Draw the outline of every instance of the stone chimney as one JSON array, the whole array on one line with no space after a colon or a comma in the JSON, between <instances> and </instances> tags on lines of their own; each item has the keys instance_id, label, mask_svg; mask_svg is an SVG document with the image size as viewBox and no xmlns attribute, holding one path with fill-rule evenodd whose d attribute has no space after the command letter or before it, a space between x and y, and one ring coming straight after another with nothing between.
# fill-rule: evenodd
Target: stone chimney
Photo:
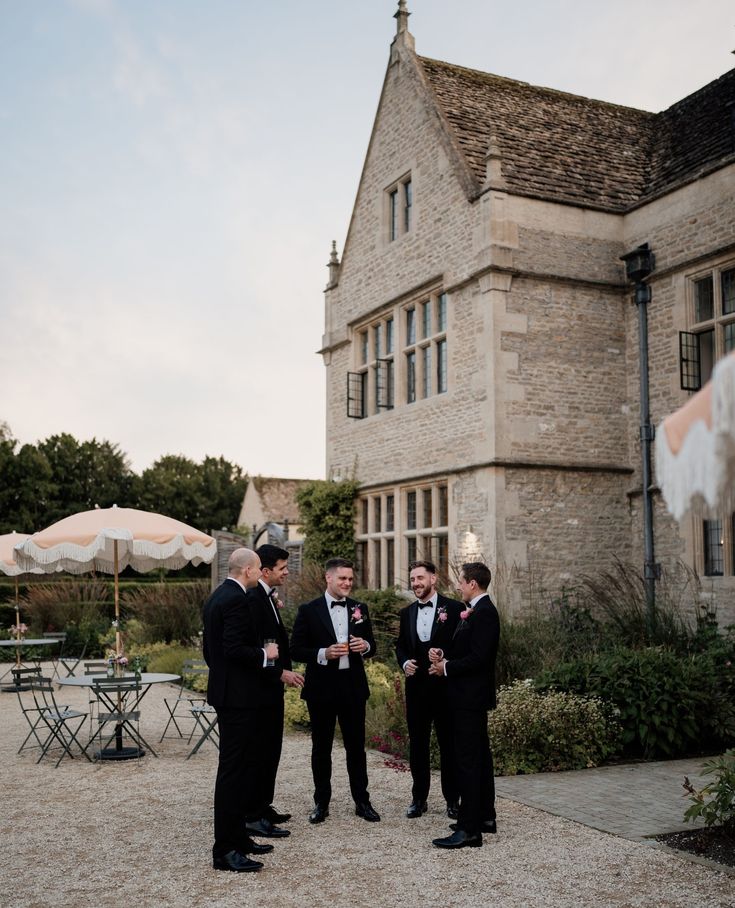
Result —
<instances>
[{"instance_id":1,"label":"stone chimney","mask_svg":"<svg viewBox=\"0 0 735 908\"><path fill-rule=\"evenodd\" d=\"M328 290L338 285L340 263L336 247L336 241L332 241L332 247L329 261L327 264L329 275L328 283L326 289Z\"/></svg>"},{"instance_id":2,"label":"stone chimney","mask_svg":"<svg viewBox=\"0 0 735 908\"><path fill-rule=\"evenodd\" d=\"M399 0L398 4L398 8L394 16L397 21L396 36L393 41L393 46L400 44L410 47L411 51L415 49L415 44L413 36L408 29L408 18L411 14L408 9L406 0Z\"/></svg>"}]
</instances>

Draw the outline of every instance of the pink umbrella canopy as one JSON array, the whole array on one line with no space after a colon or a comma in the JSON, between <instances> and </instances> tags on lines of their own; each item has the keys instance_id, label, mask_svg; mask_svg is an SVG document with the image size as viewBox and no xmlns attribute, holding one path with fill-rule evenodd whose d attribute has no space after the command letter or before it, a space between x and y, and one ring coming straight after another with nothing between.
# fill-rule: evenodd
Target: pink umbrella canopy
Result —
<instances>
[{"instance_id":1,"label":"pink umbrella canopy","mask_svg":"<svg viewBox=\"0 0 735 908\"><path fill-rule=\"evenodd\" d=\"M81 512L63 519L19 543L14 549L16 562L22 570L40 569L44 572L65 571L72 573L83 573L94 570L115 575L116 647L118 654L122 651L119 629L119 572L129 566L142 573L157 569L180 569L190 562L194 564L211 563L216 554L216 542L214 538L188 525L167 516L135 509L114 507Z\"/></svg>"},{"instance_id":2,"label":"pink umbrella canopy","mask_svg":"<svg viewBox=\"0 0 735 908\"><path fill-rule=\"evenodd\" d=\"M731 504L735 496L735 350L730 355L719 361L713 371L712 379L683 406L664 420L657 433L656 446L656 476L669 512L679 521L697 502L702 502L712 511Z\"/></svg>"},{"instance_id":3,"label":"pink umbrella canopy","mask_svg":"<svg viewBox=\"0 0 735 908\"><path fill-rule=\"evenodd\" d=\"M30 538L28 534L13 532L12 533L0 535L0 572L15 578L15 609L16 613L15 632L16 638L20 639L24 626L20 622L18 576L23 573L43 573L42 568L34 568L23 571L15 561L15 546Z\"/></svg>"}]
</instances>

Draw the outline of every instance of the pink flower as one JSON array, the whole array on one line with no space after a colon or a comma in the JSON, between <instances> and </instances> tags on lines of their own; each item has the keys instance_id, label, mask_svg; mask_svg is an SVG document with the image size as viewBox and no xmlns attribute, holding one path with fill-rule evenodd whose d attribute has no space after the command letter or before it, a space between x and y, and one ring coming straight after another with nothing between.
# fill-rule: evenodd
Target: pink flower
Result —
<instances>
[{"instance_id":1,"label":"pink flower","mask_svg":"<svg viewBox=\"0 0 735 908\"><path fill-rule=\"evenodd\" d=\"M284 607L284 603L280 600L278 592L276 589L272 589L270 595L272 601L276 608L280 609Z\"/></svg>"},{"instance_id":2,"label":"pink flower","mask_svg":"<svg viewBox=\"0 0 735 908\"><path fill-rule=\"evenodd\" d=\"M441 622L446 622L448 615L447 617L446 607L440 606L437 610L437 620Z\"/></svg>"},{"instance_id":3,"label":"pink flower","mask_svg":"<svg viewBox=\"0 0 735 908\"><path fill-rule=\"evenodd\" d=\"M355 623L362 623L363 619L362 613L359 606L356 606L352 612L352 618Z\"/></svg>"},{"instance_id":4,"label":"pink flower","mask_svg":"<svg viewBox=\"0 0 735 908\"><path fill-rule=\"evenodd\" d=\"M471 610L472 609L468 608L460 612L460 618L465 621L470 617L471 613Z\"/></svg>"}]
</instances>

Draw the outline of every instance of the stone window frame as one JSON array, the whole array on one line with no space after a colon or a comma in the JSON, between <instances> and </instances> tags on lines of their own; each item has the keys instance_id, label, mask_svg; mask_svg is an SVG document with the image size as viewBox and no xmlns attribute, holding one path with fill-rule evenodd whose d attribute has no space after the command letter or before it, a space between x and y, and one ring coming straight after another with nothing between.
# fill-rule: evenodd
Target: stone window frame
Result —
<instances>
[{"instance_id":1,"label":"stone window frame","mask_svg":"<svg viewBox=\"0 0 735 908\"><path fill-rule=\"evenodd\" d=\"M735 349L735 261L728 260L718 265L687 275L687 303L688 331L680 334L680 347L687 350L693 358L697 380L686 384L682 380L682 387L693 392L709 381L715 363L725 355ZM698 570L706 577L735 576L735 514L720 514L699 522ZM704 313L707 317L703 318L699 310L700 288L711 306L711 312ZM687 365L682 352L682 376Z\"/></svg>"},{"instance_id":2,"label":"stone window frame","mask_svg":"<svg viewBox=\"0 0 735 908\"><path fill-rule=\"evenodd\" d=\"M446 292L440 289L403 306L405 328L403 353L404 375L404 400L407 405L445 393L448 389L448 350L447 329L449 300ZM413 323L413 337L409 328Z\"/></svg>"},{"instance_id":3,"label":"stone window frame","mask_svg":"<svg viewBox=\"0 0 735 908\"><path fill-rule=\"evenodd\" d=\"M385 205L384 203L385 235L389 243L393 243L412 231L414 219L414 189L411 171L409 170L387 187L384 191Z\"/></svg>"},{"instance_id":4,"label":"stone window frame","mask_svg":"<svg viewBox=\"0 0 735 908\"><path fill-rule=\"evenodd\" d=\"M408 564L414 560L430 560L434 562L443 581L448 580L449 572L448 542L449 530L448 479L444 478L429 482L389 486L364 493L358 497L356 512L358 516L355 540L357 553L358 574L361 585L371 588L390 588L397 585L405 589L409 584ZM408 529L407 502L412 493L416 495L416 527ZM427 492L431 497L431 521L427 521L424 503ZM433 519L441 516L447 521L442 525ZM380 524L376 521L380 513Z\"/></svg>"}]
</instances>

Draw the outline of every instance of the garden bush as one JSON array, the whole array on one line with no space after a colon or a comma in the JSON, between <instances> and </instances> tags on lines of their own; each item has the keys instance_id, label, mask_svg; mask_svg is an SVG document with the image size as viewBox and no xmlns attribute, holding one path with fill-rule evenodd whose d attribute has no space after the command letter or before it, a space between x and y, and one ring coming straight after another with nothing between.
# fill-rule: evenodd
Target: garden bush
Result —
<instances>
[{"instance_id":1,"label":"garden bush","mask_svg":"<svg viewBox=\"0 0 735 908\"><path fill-rule=\"evenodd\" d=\"M173 642L189 647L197 640L202 629L202 607L210 592L210 584L206 579L180 583L159 583L136 586L121 593L121 608L125 614L138 619L142 628L143 642L153 643L158 641Z\"/></svg>"},{"instance_id":2,"label":"garden bush","mask_svg":"<svg viewBox=\"0 0 735 908\"><path fill-rule=\"evenodd\" d=\"M729 836L735 836L735 750L728 750L725 754L705 763L703 774L716 776L698 791L686 777L684 786L692 803L685 813L685 821L702 818L706 826L720 826Z\"/></svg>"},{"instance_id":3,"label":"garden bush","mask_svg":"<svg viewBox=\"0 0 735 908\"><path fill-rule=\"evenodd\" d=\"M596 698L588 698L562 691L537 692L531 681L527 680L500 689L497 708L489 715L489 727L496 772L501 775L579 769L597 766L618 752L621 738L621 729L611 706Z\"/></svg>"}]
</instances>

